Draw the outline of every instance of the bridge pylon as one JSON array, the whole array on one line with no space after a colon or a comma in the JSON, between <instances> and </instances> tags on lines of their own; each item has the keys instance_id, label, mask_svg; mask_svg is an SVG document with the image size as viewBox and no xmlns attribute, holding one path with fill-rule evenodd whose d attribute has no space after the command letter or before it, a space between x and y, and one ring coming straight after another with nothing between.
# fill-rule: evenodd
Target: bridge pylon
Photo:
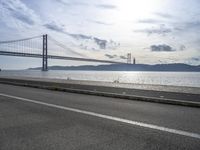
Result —
<instances>
[{"instance_id":1,"label":"bridge pylon","mask_svg":"<svg viewBox=\"0 0 200 150\"><path fill-rule=\"evenodd\" d=\"M43 52L42 59L43 57L42 62L42 71L48 71L48 59L47 54L48 50L47 35L46 33L44 36L43 34Z\"/></svg>"}]
</instances>

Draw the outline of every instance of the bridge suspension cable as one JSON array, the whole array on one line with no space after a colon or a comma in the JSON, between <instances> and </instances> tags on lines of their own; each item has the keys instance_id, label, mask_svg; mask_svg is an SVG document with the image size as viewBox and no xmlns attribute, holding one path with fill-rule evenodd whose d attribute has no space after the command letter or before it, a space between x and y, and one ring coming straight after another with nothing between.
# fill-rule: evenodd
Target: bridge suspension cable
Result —
<instances>
[{"instance_id":1,"label":"bridge suspension cable","mask_svg":"<svg viewBox=\"0 0 200 150\"><path fill-rule=\"evenodd\" d=\"M42 37L41 35L39 36L35 36L21 39L15 40L4 41L0 41L0 51L4 54L8 53L6 52L21 53L38 54L42 54L42 50L41 52L42 46Z\"/></svg>"},{"instance_id":2,"label":"bridge suspension cable","mask_svg":"<svg viewBox=\"0 0 200 150\"><path fill-rule=\"evenodd\" d=\"M0 44L13 43L15 42L26 41L38 38L42 38L42 35L38 35L40 36L37 36L26 38L16 40L4 41L0 41Z\"/></svg>"},{"instance_id":3,"label":"bridge suspension cable","mask_svg":"<svg viewBox=\"0 0 200 150\"><path fill-rule=\"evenodd\" d=\"M53 43L60 47L64 49L65 50L67 50L74 54L84 57L86 57L86 56L73 50L62 43L56 40L50 36L48 36L48 39L53 42L55 42Z\"/></svg>"}]
</instances>

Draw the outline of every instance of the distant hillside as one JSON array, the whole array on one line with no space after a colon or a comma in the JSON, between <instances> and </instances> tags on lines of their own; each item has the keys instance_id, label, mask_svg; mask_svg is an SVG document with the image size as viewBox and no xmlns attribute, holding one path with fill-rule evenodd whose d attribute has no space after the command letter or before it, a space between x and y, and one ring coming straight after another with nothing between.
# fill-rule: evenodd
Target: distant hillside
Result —
<instances>
[{"instance_id":1,"label":"distant hillside","mask_svg":"<svg viewBox=\"0 0 200 150\"><path fill-rule=\"evenodd\" d=\"M181 72L179 71L196 72L200 72L200 65L198 66L186 65L188 64L175 63L177 64L158 64L154 65L140 64L134 64L136 65L130 64L117 64L101 65L95 66L91 65L75 66L51 66L50 65L49 70L83 70L106 71L174 71ZM32 70L39 70L42 68L40 67L36 68L29 68Z\"/></svg>"}]
</instances>

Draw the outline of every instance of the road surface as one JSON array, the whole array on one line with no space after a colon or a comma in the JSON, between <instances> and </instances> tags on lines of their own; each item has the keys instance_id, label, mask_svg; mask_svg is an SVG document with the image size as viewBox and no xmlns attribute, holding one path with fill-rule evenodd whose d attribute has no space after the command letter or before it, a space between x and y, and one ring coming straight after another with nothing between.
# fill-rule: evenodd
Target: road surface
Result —
<instances>
[{"instance_id":1,"label":"road surface","mask_svg":"<svg viewBox=\"0 0 200 150\"><path fill-rule=\"evenodd\" d=\"M63 92L59 92L32 88L9 85L4 84L0 84L0 150L30 150L34 149L53 150L61 150L65 149L74 150L79 149L88 150L124 150L128 149L133 150L164 150L168 149L173 150L200 150L200 109L196 108L172 105L154 103L111 98Z\"/></svg>"}]
</instances>

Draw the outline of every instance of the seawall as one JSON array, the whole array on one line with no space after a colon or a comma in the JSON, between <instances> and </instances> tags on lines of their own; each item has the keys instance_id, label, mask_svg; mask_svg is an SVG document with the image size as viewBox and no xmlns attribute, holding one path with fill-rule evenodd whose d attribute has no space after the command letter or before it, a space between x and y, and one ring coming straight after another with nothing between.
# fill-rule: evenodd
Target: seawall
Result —
<instances>
[{"instance_id":1,"label":"seawall","mask_svg":"<svg viewBox=\"0 0 200 150\"><path fill-rule=\"evenodd\" d=\"M149 85L126 84L116 83L111 83L91 81L82 81L70 80L54 79L34 78L24 77L26 78L20 77L0 77L0 83L32 87L46 89L51 90L55 90L69 92L94 95L125 99L134 100L138 100L142 101L162 103L169 104L187 106L196 107L200 107L200 88L184 87L169 86Z\"/></svg>"}]
</instances>

